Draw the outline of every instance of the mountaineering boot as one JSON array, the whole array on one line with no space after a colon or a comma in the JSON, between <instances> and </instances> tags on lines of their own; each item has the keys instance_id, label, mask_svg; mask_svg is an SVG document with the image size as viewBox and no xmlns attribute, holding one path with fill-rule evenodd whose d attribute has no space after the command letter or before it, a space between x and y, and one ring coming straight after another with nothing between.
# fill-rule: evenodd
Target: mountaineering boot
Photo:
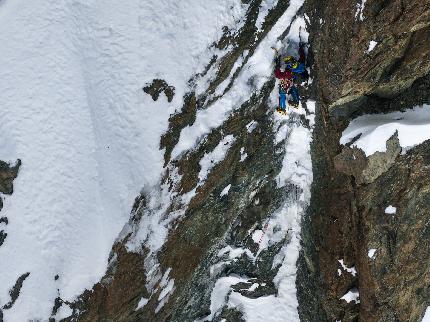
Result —
<instances>
[{"instance_id":1,"label":"mountaineering boot","mask_svg":"<svg viewBox=\"0 0 430 322\"><path fill-rule=\"evenodd\" d=\"M277 112L282 115L287 115L287 114L286 110L283 109L279 107L277 107L276 109L276 113Z\"/></svg>"},{"instance_id":2,"label":"mountaineering boot","mask_svg":"<svg viewBox=\"0 0 430 322\"><path fill-rule=\"evenodd\" d=\"M297 109L299 106L299 102L291 100L289 100L288 103L290 105Z\"/></svg>"}]
</instances>

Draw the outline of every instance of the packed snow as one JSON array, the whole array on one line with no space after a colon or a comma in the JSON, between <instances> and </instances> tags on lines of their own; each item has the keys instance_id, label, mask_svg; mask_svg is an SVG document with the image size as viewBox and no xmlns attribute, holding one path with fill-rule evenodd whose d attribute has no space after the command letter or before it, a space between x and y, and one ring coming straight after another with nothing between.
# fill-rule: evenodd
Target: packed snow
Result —
<instances>
[{"instance_id":1,"label":"packed snow","mask_svg":"<svg viewBox=\"0 0 430 322\"><path fill-rule=\"evenodd\" d=\"M248 155L245 151L245 149L243 146L240 151L240 162L246 161L244 160L246 159Z\"/></svg>"},{"instance_id":2,"label":"packed snow","mask_svg":"<svg viewBox=\"0 0 430 322\"><path fill-rule=\"evenodd\" d=\"M231 184L228 185L221 191L220 196L223 197L223 196L228 195L229 191L231 187Z\"/></svg>"},{"instance_id":3,"label":"packed snow","mask_svg":"<svg viewBox=\"0 0 430 322\"><path fill-rule=\"evenodd\" d=\"M258 125L258 122L254 121L249 122L246 126L247 130L248 133L252 133Z\"/></svg>"},{"instance_id":4,"label":"packed snow","mask_svg":"<svg viewBox=\"0 0 430 322\"><path fill-rule=\"evenodd\" d=\"M204 155L204 156L199 163L201 168L198 177L200 182L205 181L210 171L214 166L225 158L226 154L235 140L234 135L228 135L221 140L220 143L216 146L214 150Z\"/></svg>"},{"instance_id":5,"label":"packed snow","mask_svg":"<svg viewBox=\"0 0 430 322\"><path fill-rule=\"evenodd\" d=\"M377 42L373 40L371 40L369 44L368 48L366 52L369 53L375 48L378 43L379 42Z\"/></svg>"},{"instance_id":6,"label":"packed snow","mask_svg":"<svg viewBox=\"0 0 430 322\"><path fill-rule=\"evenodd\" d=\"M364 13L365 4L367 0L361 0L361 3L357 3L356 6L356 10L355 17L356 21L358 19L361 21L363 21L365 17L364 16L363 11Z\"/></svg>"},{"instance_id":7,"label":"packed snow","mask_svg":"<svg viewBox=\"0 0 430 322\"><path fill-rule=\"evenodd\" d=\"M343 270L349 273L355 277L357 274L357 272L355 266L349 267L347 267L344 263L343 259L339 260L338 261L341 266Z\"/></svg>"},{"instance_id":8,"label":"packed snow","mask_svg":"<svg viewBox=\"0 0 430 322\"><path fill-rule=\"evenodd\" d=\"M353 300L356 304L360 303L359 296L359 290L356 288L354 288L350 290L344 295L339 299L344 300L348 303L352 302Z\"/></svg>"},{"instance_id":9,"label":"packed snow","mask_svg":"<svg viewBox=\"0 0 430 322\"><path fill-rule=\"evenodd\" d=\"M389 206L385 208L384 212L386 213L384 214L388 214L392 215L396 214L397 209L395 209L397 208L390 205Z\"/></svg>"},{"instance_id":10,"label":"packed snow","mask_svg":"<svg viewBox=\"0 0 430 322\"><path fill-rule=\"evenodd\" d=\"M430 105L424 105L402 112L393 112L385 114L372 114L360 116L351 121L347 128L343 131L340 143L344 145L348 143L354 138L361 134L361 136L351 145L362 149L368 157L376 152L386 152L386 142L397 130L400 145L405 151L429 139L430 139Z\"/></svg>"},{"instance_id":11,"label":"packed snow","mask_svg":"<svg viewBox=\"0 0 430 322\"><path fill-rule=\"evenodd\" d=\"M372 259L374 259L374 257L376 253L377 249L369 249L368 253L368 257Z\"/></svg>"},{"instance_id":12,"label":"packed snow","mask_svg":"<svg viewBox=\"0 0 430 322\"><path fill-rule=\"evenodd\" d=\"M139 301L137 307L136 306L136 311L142 308L148 303L149 299L142 297Z\"/></svg>"},{"instance_id":13,"label":"packed snow","mask_svg":"<svg viewBox=\"0 0 430 322\"><path fill-rule=\"evenodd\" d=\"M217 280L212 292L211 297L210 311L212 312L207 316L201 319L195 320L195 322L199 322L210 321L214 318L215 313L219 311L223 306L227 297L231 291L230 287L240 282L246 282L246 279L236 276L226 276L228 277L223 277Z\"/></svg>"},{"instance_id":14,"label":"packed snow","mask_svg":"<svg viewBox=\"0 0 430 322\"><path fill-rule=\"evenodd\" d=\"M430 322L430 306L428 306L425 312L423 319L422 318L421 322Z\"/></svg>"}]
</instances>

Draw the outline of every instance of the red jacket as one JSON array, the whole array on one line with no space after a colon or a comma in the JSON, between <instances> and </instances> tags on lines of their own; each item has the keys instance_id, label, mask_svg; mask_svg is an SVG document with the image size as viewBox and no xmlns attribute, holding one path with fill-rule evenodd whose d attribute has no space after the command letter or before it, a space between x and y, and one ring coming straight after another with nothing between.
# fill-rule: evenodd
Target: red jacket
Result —
<instances>
[{"instance_id":1,"label":"red jacket","mask_svg":"<svg viewBox=\"0 0 430 322\"><path fill-rule=\"evenodd\" d=\"M280 79L280 92L281 90L281 89L286 92L288 92L289 88L292 86L293 82L293 72L287 69L283 72L279 69L281 68L275 68L275 77L278 79Z\"/></svg>"},{"instance_id":2,"label":"red jacket","mask_svg":"<svg viewBox=\"0 0 430 322\"><path fill-rule=\"evenodd\" d=\"M290 70L286 69L283 73L280 68L276 68L274 74L275 72L275 77L278 79L285 79L292 80L293 78L293 74Z\"/></svg>"}]
</instances>

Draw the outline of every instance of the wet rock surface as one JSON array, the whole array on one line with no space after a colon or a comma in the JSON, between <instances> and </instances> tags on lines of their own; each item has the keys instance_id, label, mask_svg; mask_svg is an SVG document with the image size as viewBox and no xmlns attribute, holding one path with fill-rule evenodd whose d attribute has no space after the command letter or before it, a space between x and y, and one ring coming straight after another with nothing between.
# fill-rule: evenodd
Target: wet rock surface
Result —
<instances>
[{"instance_id":1,"label":"wet rock surface","mask_svg":"<svg viewBox=\"0 0 430 322\"><path fill-rule=\"evenodd\" d=\"M314 177L311 205L302 227L302 252L299 260L298 287L300 317L302 321L420 321L430 301L428 289L430 274L428 266L430 246L427 235L430 223L429 182L429 140L402 154L396 134L387 141L387 151L375 153L367 158L362 150L338 144L342 132L353 117L367 113L399 111L430 102L429 63L430 49L428 45L430 1L366 1L360 20L360 3L339 1L308 1L306 10L311 20L311 43L315 61L314 67L317 78L318 102L312 154ZM359 292L359 303L345 301L341 298L355 287ZM344 270L339 259L348 267L354 267L358 273L354 275ZM396 214L387 214L384 209L391 205L397 208ZM378 42L373 50L367 51L371 40Z\"/></svg>"}]
</instances>

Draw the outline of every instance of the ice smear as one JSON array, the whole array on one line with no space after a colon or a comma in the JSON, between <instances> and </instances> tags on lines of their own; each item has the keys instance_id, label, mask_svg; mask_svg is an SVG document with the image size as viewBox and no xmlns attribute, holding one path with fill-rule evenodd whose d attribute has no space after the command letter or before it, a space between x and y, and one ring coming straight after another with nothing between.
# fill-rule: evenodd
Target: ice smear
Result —
<instances>
[{"instance_id":1,"label":"ice smear","mask_svg":"<svg viewBox=\"0 0 430 322\"><path fill-rule=\"evenodd\" d=\"M248 133L252 133L257 126L258 126L258 122L254 121L252 121L246 125L247 131Z\"/></svg>"},{"instance_id":2,"label":"ice smear","mask_svg":"<svg viewBox=\"0 0 430 322\"><path fill-rule=\"evenodd\" d=\"M233 84L232 88L208 108L198 111L194 124L183 129L181 133L179 142L172 151L172 155L175 159L183 152L190 149L196 145L197 141L205 136L212 129L222 124L234 109L238 108L254 93L258 94L262 87L272 74L272 69L273 51L271 47L277 40L284 30L291 22L299 8L300 8L304 0L293 0L288 8L261 42L240 72ZM251 78L256 81L250 83Z\"/></svg>"},{"instance_id":3,"label":"ice smear","mask_svg":"<svg viewBox=\"0 0 430 322\"><path fill-rule=\"evenodd\" d=\"M266 17L270 10L271 10L277 5L278 1L279 0L263 0L260 5L260 8L258 16L255 23L256 27L259 31L261 31L264 21Z\"/></svg>"},{"instance_id":4,"label":"ice smear","mask_svg":"<svg viewBox=\"0 0 430 322\"><path fill-rule=\"evenodd\" d=\"M360 138L351 145L357 147L363 150L368 157L378 151L381 152L386 152L386 142L397 130L400 144L404 151L405 151L429 139L430 139L430 105L424 105L418 106L404 112L393 112L385 114L372 114L360 116L350 122L347 128L343 131L340 143L344 145L348 143L354 138L361 134Z\"/></svg>"},{"instance_id":5,"label":"ice smear","mask_svg":"<svg viewBox=\"0 0 430 322\"><path fill-rule=\"evenodd\" d=\"M174 289L174 279L170 279L169 277L170 271L171 273L171 268L168 268L164 274L160 282L159 289L160 287L161 291L158 297L159 302L155 310L155 313L158 313L167 302L171 294L173 293Z\"/></svg>"}]
</instances>

